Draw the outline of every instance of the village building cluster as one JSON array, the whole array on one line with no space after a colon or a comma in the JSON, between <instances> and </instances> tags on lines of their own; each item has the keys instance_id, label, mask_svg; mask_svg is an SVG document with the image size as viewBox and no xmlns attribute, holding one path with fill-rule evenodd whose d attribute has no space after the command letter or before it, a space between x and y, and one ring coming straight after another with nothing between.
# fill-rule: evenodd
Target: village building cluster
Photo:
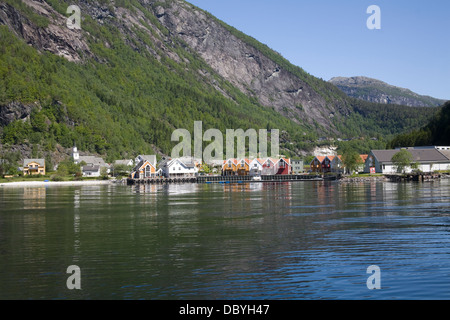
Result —
<instances>
[{"instance_id":1,"label":"village building cluster","mask_svg":"<svg viewBox=\"0 0 450 320\"><path fill-rule=\"evenodd\" d=\"M403 149L407 151L410 155L411 161L415 166L410 165L406 167L404 173L410 173L415 170L425 173L450 170L450 147L445 146L425 146L423 147L415 147L385 150L373 150L368 154L359 155L360 158L357 167L356 172L374 174L394 174L398 173L398 169L393 160L394 155ZM326 173L330 172L335 173L348 173L343 163L341 154L337 156L332 155L328 156L315 156L310 165L310 172Z\"/></svg>"},{"instance_id":2,"label":"village building cluster","mask_svg":"<svg viewBox=\"0 0 450 320\"><path fill-rule=\"evenodd\" d=\"M75 164L81 164L82 177L100 177L102 173L113 174L116 167L121 166L126 168L130 178L135 179L143 179L159 177L173 178L184 177L195 177L203 173L205 164L200 160L189 157L172 159L173 158L164 158L158 162L156 155L139 155L134 159L117 160L110 164L106 163L102 158L93 156L81 156L75 146L71 155ZM346 168L341 155L326 155L322 156L315 156L310 163L306 164L303 160L291 159L284 157L275 158L237 159L229 159L208 164L211 173L224 176L244 176L322 174L333 173L337 174L350 173ZM450 147L435 146L403 148L411 155L412 162L416 165L405 168L405 173L409 173L416 169L422 172L430 172L450 170ZM393 149L391 150L373 150L368 154L360 154L355 172L374 174L397 174L398 169L392 159L401 149ZM19 169L25 175L46 175L45 159L24 159L23 164Z\"/></svg>"}]
</instances>

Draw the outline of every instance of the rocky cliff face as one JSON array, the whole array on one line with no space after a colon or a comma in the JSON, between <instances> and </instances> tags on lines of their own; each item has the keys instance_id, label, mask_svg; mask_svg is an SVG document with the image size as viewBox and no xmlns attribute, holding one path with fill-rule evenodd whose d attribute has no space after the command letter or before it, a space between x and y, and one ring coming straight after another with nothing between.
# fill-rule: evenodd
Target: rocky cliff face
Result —
<instances>
[{"instance_id":1,"label":"rocky cliff face","mask_svg":"<svg viewBox=\"0 0 450 320\"><path fill-rule=\"evenodd\" d=\"M130 151L130 142L135 143L133 149L170 151L170 135L175 128L186 127L196 120L208 121L208 126L227 128L251 126L263 128L275 125L281 130L281 148L299 154L310 149L319 137L330 137L334 134L349 137L396 133L410 128L404 118L417 117L418 111L405 108L395 114L386 109L383 116L391 121L386 125L379 120L379 106L350 99L334 85L308 74L269 48L220 21L206 12L182 0L76 0L72 1L48 0L0 0L0 27L6 50L0 50L0 56L8 66L0 70L4 84L0 89L0 129L18 119L31 121L36 114L33 110L42 104L42 116L53 125L52 130L34 128L33 142L48 139L67 148L76 140L84 144L85 148L103 154L107 152L123 155ZM81 13L81 30L69 29L66 24L69 15L66 11L69 4L79 6ZM25 57L32 56L32 61L9 59L14 52L16 46ZM10 138L9 143L23 144L29 137L25 134ZM30 87L26 79L28 73L35 86L33 92L26 94ZM7 77L5 72L8 68L15 71L16 77ZM75 82L78 94L73 100L71 94ZM16 38L21 38L36 51L29 48ZM22 66L33 66L30 70L18 67L23 62ZM44 52L64 57L65 61Z\"/></svg>"},{"instance_id":2,"label":"rocky cliff face","mask_svg":"<svg viewBox=\"0 0 450 320\"><path fill-rule=\"evenodd\" d=\"M14 121L15 120L23 120L28 119L30 115L32 110L35 105L31 104L27 105L19 102L12 102L5 105L0 105L0 126L5 126Z\"/></svg>"},{"instance_id":3,"label":"rocky cliff face","mask_svg":"<svg viewBox=\"0 0 450 320\"><path fill-rule=\"evenodd\" d=\"M231 33L224 26L211 16L183 1L170 1L171 5L164 8L159 5L156 9L156 15L161 23L170 30L173 35L182 39L189 47L200 55L218 74L238 88L247 95L254 96L262 105L275 108L280 113L298 122L318 123L326 128L333 127L332 122L333 117L348 113L348 109L342 107L343 103L339 101L327 102L324 97L307 83L266 56L262 52Z\"/></svg>"},{"instance_id":4,"label":"rocky cliff face","mask_svg":"<svg viewBox=\"0 0 450 320\"><path fill-rule=\"evenodd\" d=\"M217 75L237 88L244 94L254 97L264 106L275 109L282 115L299 123L305 123L315 127L320 126L323 131L335 132L333 123L350 112L343 99L332 101L325 99L318 89L313 87L266 56L256 48L229 32L218 20L183 0L167 0L163 1L139 0L140 6L131 9L115 6L113 2L105 4L95 1L79 1L82 16L88 16L100 24L109 23L116 25L130 46L134 46L134 41L140 41L136 28L147 33L153 41L152 46L146 45L147 50L159 60L164 55L177 63L186 62L177 53L177 49L181 46L202 58ZM41 51L48 51L64 57L69 61L82 62L88 58L100 59L91 52L88 44L89 34L86 30L71 30L66 27L67 18L43 0L22 0L24 4L30 8L37 14L48 19L48 26L38 27L20 11L7 3L0 2L0 24L6 25L29 44ZM227 96L227 89L220 85L207 70L198 70L202 80L213 84L215 88Z\"/></svg>"},{"instance_id":5,"label":"rocky cliff face","mask_svg":"<svg viewBox=\"0 0 450 320\"><path fill-rule=\"evenodd\" d=\"M331 79L330 78L330 83L334 84L349 96L371 102L377 103L403 105L413 107L434 107L442 105L445 101L427 96L423 96L406 89L390 85L384 82L374 79L366 77L336 77Z\"/></svg>"},{"instance_id":6,"label":"rocky cliff face","mask_svg":"<svg viewBox=\"0 0 450 320\"><path fill-rule=\"evenodd\" d=\"M78 30L67 28L66 24L67 18L53 9L50 5L43 1L22 0L25 5L40 16L48 20L49 24L45 27L36 27L35 23L19 10L7 3L0 2L0 25L6 25L30 45L42 51L48 51L63 57L70 61L81 61L83 57L93 57L84 38L83 33Z\"/></svg>"}]
</instances>

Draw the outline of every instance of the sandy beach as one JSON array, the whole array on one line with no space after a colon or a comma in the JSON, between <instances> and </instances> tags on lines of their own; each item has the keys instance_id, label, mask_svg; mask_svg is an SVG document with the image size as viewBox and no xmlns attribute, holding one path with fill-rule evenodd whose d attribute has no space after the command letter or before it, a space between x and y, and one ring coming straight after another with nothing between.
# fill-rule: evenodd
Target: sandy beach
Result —
<instances>
[{"instance_id":1,"label":"sandy beach","mask_svg":"<svg viewBox=\"0 0 450 320\"><path fill-rule=\"evenodd\" d=\"M0 183L0 187L30 187L53 186L72 186L95 185L103 185L112 184L114 181L106 180L90 180L86 181L63 181L59 182L53 181L30 181L12 182Z\"/></svg>"}]
</instances>

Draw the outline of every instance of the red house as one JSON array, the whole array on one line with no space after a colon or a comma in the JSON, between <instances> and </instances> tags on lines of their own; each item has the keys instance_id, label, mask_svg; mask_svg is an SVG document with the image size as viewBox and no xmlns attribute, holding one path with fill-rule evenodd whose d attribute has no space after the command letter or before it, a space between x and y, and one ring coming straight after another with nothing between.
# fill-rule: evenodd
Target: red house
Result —
<instances>
[{"instance_id":1,"label":"red house","mask_svg":"<svg viewBox=\"0 0 450 320\"><path fill-rule=\"evenodd\" d=\"M291 166L290 159L282 158L277 162L277 167L278 169L276 173L276 175L289 175L291 172Z\"/></svg>"}]
</instances>

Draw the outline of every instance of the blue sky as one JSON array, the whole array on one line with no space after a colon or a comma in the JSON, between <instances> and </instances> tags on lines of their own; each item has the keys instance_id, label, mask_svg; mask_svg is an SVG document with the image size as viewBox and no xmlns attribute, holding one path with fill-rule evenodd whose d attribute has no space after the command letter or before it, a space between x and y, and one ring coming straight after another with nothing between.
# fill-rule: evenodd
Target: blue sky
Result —
<instances>
[{"instance_id":1,"label":"blue sky","mask_svg":"<svg viewBox=\"0 0 450 320\"><path fill-rule=\"evenodd\" d=\"M312 75L327 80L336 76L365 76L375 78L394 85L410 89L417 93L450 100L450 23L450 0L432 0L428 1L404 0L307 0L187 0L191 3L211 13L228 24L253 37L277 51L294 64L299 66ZM372 15L365 12L370 5L378 5L381 10L381 30L369 30L366 25L366 20Z\"/></svg>"}]
</instances>

